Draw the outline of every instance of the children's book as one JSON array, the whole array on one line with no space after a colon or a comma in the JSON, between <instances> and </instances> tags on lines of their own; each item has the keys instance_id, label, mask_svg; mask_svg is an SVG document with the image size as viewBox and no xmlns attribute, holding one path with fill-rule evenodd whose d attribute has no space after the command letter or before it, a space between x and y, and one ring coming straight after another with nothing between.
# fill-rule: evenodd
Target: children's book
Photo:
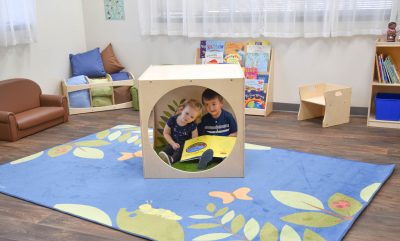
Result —
<instances>
[{"instance_id":1,"label":"children's book","mask_svg":"<svg viewBox=\"0 0 400 241\"><path fill-rule=\"evenodd\" d=\"M236 137L222 136L217 136L205 135L201 136L187 140L184 145L182 156L180 161L182 162L199 159L202 155L207 149L212 149L214 154L212 155L215 157L224 158L228 156L231 152L234 146L236 141Z\"/></svg>"},{"instance_id":2,"label":"children's book","mask_svg":"<svg viewBox=\"0 0 400 241\"><path fill-rule=\"evenodd\" d=\"M223 63L224 46L225 42L226 41L218 40L204 40L200 41L200 56L202 64L211 63Z\"/></svg>"},{"instance_id":3,"label":"children's book","mask_svg":"<svg viewBox=\"0 0 400 241\"><path fill-rule=\"evenodd\" d=\"M250 79L257 79L257 77L258 73L257 68L244 68L245 78Z\"/></svg>"},{"instance_id":4,"label":"children's book","mask_svg":"<svg viewBox=\"0 0 400 241\"><path fill-rule=\"evenodd\" d=\"M245 43L241 42L226 42L225 44L224 59L224 63L235 64L240 64L242 67L243 65L244 56L245 48Z\"/></svg>"},{"instance_id":5,"label":"children's book","mask_svg":"<svg viewBox=\"0 0 400 241\"><path fill-rule=\"evenodd\" d=\"M266 92L262 91L252 90L246 90L245 93L245 108L252 108L261 109L265 109L266 101Z\"/></svg>"},{"instance_id":6,"label":"children's book","mask_svg":"<svg viewBox=\"0 0 400 241\"><path fill-rule=\"evenodd\" d=\"M248 68L257 68L259 74L260 73L268 73L268 68L270 57L271 47L268 45L247 45L247 50L246 54L245 67Z\"/></svg>"},{"instance_id":7,"label":"children's book","mask_svg":"<svg viewBox=\"0 0 400 241\"><path fill-rule=\"evenodd\" d=\"M245 90L248 91L254 90L257 91L263 91L264 89L264 80L260 79L245 79Z\"/></svg>"}]
</instances>

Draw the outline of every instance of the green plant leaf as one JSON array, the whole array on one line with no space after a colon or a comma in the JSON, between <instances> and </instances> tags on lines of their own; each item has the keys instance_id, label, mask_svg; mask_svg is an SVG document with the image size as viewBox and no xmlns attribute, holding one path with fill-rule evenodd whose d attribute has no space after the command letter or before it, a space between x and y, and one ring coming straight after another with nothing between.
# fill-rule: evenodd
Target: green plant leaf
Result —
<instances>
[{"instance_id":1,"label":"green plant leaf","mask_svg":"<svg viewBox=\"0 0 400 241\"><path fill-rule=\"evenodd\" d=\"M127 140L128 145L129 144L130 144L134 142L139 139L139 136L136 135L131 137Z\"/></svg>"},{"instance_id":2,"label":"green plant leaf","mask_svg":"<svg viewBox=\"0 0 400 241\"><path fill-rule=\"evenodd\" d=\"M108 136L108 140L112 141L118 138L122 133L121 131L118 131L114 132Z\"/></svg>"},{"instance_id":3,"label":"green plant leaf","mask_svg":"<svg viewBox=\"0 0 400 241\"><path fill-rule=\"evenodd\" d=\"M137 128L138 131L140 128L140 127L132 125L118 125L111 128L112 129L124 129L133 128Z\"/></svg>"},{"instance_id":4,"label":"green plant leaf","mask_svg":"<svg viewBox=\"0 0 400 241\"><path fill-rule=\"evenodd\" d=\"M78 157L90 159L102 159L104 156L104 152L99 149L87 147L77 147L73 152L74 155Z\"/></svg>"},{"instance_id":5,"label":"green plant leaf","mask_svg":"<svg viewBox=\"0 0 400 241\"><path fill-rule=\"evenodd\" d=\"M227 207L225 207L220 209L215 213L215 217L218 217L223 215L230 209Z\"/></svg>"},{"instance_id":6,"label":"green plant leaf","mask_svg":"<svg viewBox=\"0 0 400 241\"><path fill-rule=\"evenodd\" d=\"M253 218L252 218L245 224L244 229L244 233L247 240L253 240L258 234L260 230L260 226L257 221Z\"/></svg>"},{"instance_id":7,"label":"green plant leaf","mask_svg":"<svg viewBox=\"0 0 400 241\"><path fill-rule=\"evenodd\" d=\"M232 234L230 233L209 233L211 234L202 235L197 237L192 240L195 241L209 241L225 239L226 238L232 236Z\"/></svg>"},{"instance_id":8,"label":"green plant leaf","mask_svg":"<svg viewBox=\"0 0 400 241\"><path fill-rule=\"evenodd\" d=\"M166 123L163 121L159 121L159 127L160 125L163 129L164 128Z\"/></svg>"},{"instance_id":9,"label":"green plant leaf","mask_svg":"<svg viewBox=\"0 0 400 241\"><path fill-rule=\"evenodd\" d=\"M174 107L178 107L180 105L175 101L177 100L173 100L173 104L176 106Z\"/></svg>"},{"instance_id":10,"label":"green plant leaf","mask_svg":"<svg viewBox=\"0 0 400 241\"><path fill-rule=\"evenodd\" d=\"M365 202L369 202L369 201L373 195L379 188L381 185L381 183L374 183L362 189L362 192L361 190L360 195L361 199L365 201Z\"/></svg>"},{"instance_id":11,"label":"green plant leaf","mask_svg":"<svg viewBox=\"0 0 400 241\"><path fill-rule=\"evenodd\" d=\"M168 118L172 116L170 112L167 111L163 111L163 113L164 113L167 118L168 116Z\"/></svg>"},{"instance_id":12,"label":"green plant leaf","mask_svg":"<svg viewBox=\"0 0 400 241\"><path fill-rule=\"evenodd\" d=\"M163 129L159 128L157 130L159 134L163 135Z\"/></svg>"},{"instance_id":13,"label":"green plant leaf","mask_svg":"<svg viewBox=\"0 0 400 241\"><path fill-rule=\"evenodd\" d=\"M181 99L180 104L180 105L184 103L186 101L185 97L184 99Z\"/></svg>"},{"instance_id":14,"label":"green plant leaf","mask_svg":"<svg viewBox=\"0 0 400 241\"><path fill-rule=\"evenodd\" d=\"M288 225L284 225L284 226L281 231L280 240L281 241L301 241L301 237L298 234L292 227Z\"/></svg>"},{"instance_id":15,"label":"green plant leaf","mask_svg":"<svg viewBox=\"0 0 400 241\"><path fill-rule=\"evenodd\" d=\"M225 224L229 222L235 217L235 213L234 210L231 210L222 217L221 222L223 224Z\"/></svg>"},{"instance_id":16,"label":"green plant leaf","mask_svg":"<svg viewBox=\"0 0 400 241\"><path fill-rule=\"evenodd\" d=\"M76 146L81 146L92 147L96 147L103 146L111 144L112 143L102 140L90 140L88 141L83 141L72 143Z\"/></svg>"},{"instance_id":17,"label":"green plant leaf","mask_svg":"<svg viewBox=\"0 0 400 241\"><path fill-rule=\"evenodd\" d=\"M105 138L110 134L110 130L105 130L100 132L99 131L96 135L96 138L100 139L104 139Z\"/></svg>"},{"instance_id":18,"label":"green plant leaf","mask_svg":"<svg viewBox=\"0 0 400 241\"><path fill-rule=\"evenodd\" d=\"M164 116L161 116L161 118L166 124L168 122L168 118Z\"/></svg>"},{"instance_id":19,"label":"green plant leaf","mask_svg":"<svg viewBox=\"0 0 400 241\"><path fill-rule=\"evenodd\" d=\"M173 106L169 105L168 104L169 109L174 113L176 112L176 110Z\"/></svg>"},{"instance_id":20,"label":"green plant leaf","mask_svg":"<svg viewBox=\"0 0 400 241\"><path fill-rule=\"evenodd\" d=\"M131 137L132 133L130 132L128 132L124 134L118 138L119 143L120 142L124 142Z\"/></svg>"},{"instance_id":21,"label":"green plant leaf","mask_svg":"<svg viewBox=\"0 0 400 241\"><path fill-rule=\"evenodd\" d=\"M111 227L112 226L112 222L108 214L96 207L86 205L76 204L55 204L54 208L65 212L91 220L104 224Z\"/></svg>"},{"instance_id":22,"label":"green plant leaf","mask_svg":"<svg viewBox=\"0 0 400 241\"><path fill-rule=\"evenodd\" d=\"M188 217L191 217L189 218L196 219L201 219L199 220L206 219L212 219L213 217L214 216L206 215L192 215Z\"/></svg>"},{"instance_id":23,"label":"green plant leaf","mask_svg":"<svg viewBox=\"0 0 400 241\"><path fill-rule=\"evenodd\" d=\"M241 214L237 216L236 216L231 223L231 229L232 233L236 233L242 229L245 223L245 218Z\"/></svg>"},{"instance_id":24,"label":"green plant leaf","mask_svg":"<svg viewBox=\"0 0 400 241\"><path fill-rule=\"evenodd\" d=\"M208 229L217 227L221 226L221 224L213 223L198 223L200 224L195 224L188 227L188 228L195 229Z\"/></svg>"},{"instance_id":25,"label":"green plant leaf","mask_svg":"<svg viewBox=\"0 0 400 241\"><path fill-rule=\"evenodd\" d=\"M11 165L18 164L30 161L35 159L41 156L44 152L45 151L41 151L41 152L36 153L32 155L10 162Z\"/></svg>"},{"instance_id":26,"label":"green plant leaf","mask_svg":"<svg viewBox=\"0 0 400 241\"><path fill-rule=\"evenodd\" d=\"M216 208L215 204L211 203L209 203L209 205L208 203L206 207L207 211L210 211L208 212L213 213L216 209Z\"/></svg>"},{"instance_id":27,"label":"green plant leaf","mask_svg":"<svg viewBox=\"0 0 400 241\"><path fill-rule=\"evenodd\" d=\"M305 229L303 239L303 241L326 241L325 239L318 234L309 229Z\"/></svg>"},{"instance_id":28,"label":"green plant leaf","mask_svg":"<svg viewBox=\"0 0 400 241\"><path fill-rule=\"evenodd\" d=\"M275 226L270 223L265 223L260 232L260 240L263 241L277 241L278 239L278 234L279 234L278 230Z\"/></svg>"},{"instance_id":29,"label":"green plant leaf","mask_svg":"<svg viewBox=\"0 0 400 241\"><path fill-rule=\"evenodd\" d=\"M271 150L271 147L264 146L260 145L245 143L245 149L250 150Z\"/></svg>"},{"instance_id":30,"label":"green plant leaf","mask_svg":"<svg viewBox=\"0 0 400 241\"><path fill-rule=\"evenodd\" d=\"M287 206L299 209L308 210L320 210L324 209L324 207L321 201L313 196L299 192L287 191L272 190L271 193L275 199Z\"/></svg>"},{"instance_id":31,"label":"green plant leaf","mask_svg":"<svg viewBox=\"0 0 400 241\"><path fill-rule=\"evenodd\" d=\"M48 151L48 155L51 157L57 157L65 154L72 150L74 148L70 145L60 145L62 146L57 146L52 148Z\"/></svg>"},{"instance_id":32,"label":"green plant leaf","mask_svg":"<svg viewBox=\"0 0 400 241\"><path fill-rule=\"evenodd\" d=\"M336 225L344 221L344 220L341 219L334 216L322 213L316 212L299 212L282 217L281 220L299 225L321 228L324 227L331 227Z\"/></svg>"},{"instance_id":33,"label":"green plant leaf","mask_svg":"<svg viewBox=\"0 0 400 241\"><path fill-rule=\"evenodd\" d=\"M329 198L328 203L329 207L336 212L342 215L347 217L352 216L358 212L362 207L362 205L359 201L341 193L335 193Z\"/></svg>"}]
</instances>

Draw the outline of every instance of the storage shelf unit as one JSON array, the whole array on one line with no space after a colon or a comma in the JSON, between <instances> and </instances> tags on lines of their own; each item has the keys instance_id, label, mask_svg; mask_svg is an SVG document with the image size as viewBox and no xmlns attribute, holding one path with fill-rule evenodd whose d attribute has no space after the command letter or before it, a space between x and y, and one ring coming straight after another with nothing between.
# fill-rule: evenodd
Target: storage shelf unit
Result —
<instances>
[{"instance_id":1,"label":"storage shelf unit","mask_svg":"<svg viewBox=\"0 0 400 241\"><path fill-rule=\"evenodd\" d=\"M130 79L126 80L111 81L107 83L93 83L78 85L67 85L65 80L61 80L61 84L63 95L67 97L69 103L69 97L68 93L76 91L81 90L89 89L99 87L111 87L130 86L134 86L134 77L130 72L129 74ZM69 107L69 111L70 115L77 114L93 112L110 110L128 108L132 108L132 101L127 102L123 103L115 104L114 92L113 90L112 101L113 105L97 107L79 108L75 108ZM89 90L90 100L92 103L92 97Z\"/></svg>"},{"instance_id":2,"label":"storage shelf unit","mask_svg":"<svg viewBox=\"0 0 400 241\"><path fill-rule=\"evenodd\" d=\"M393 84L387 83L380 83L378 79L378 72L377 63L375 62L372 81L371 85L370 98L368 112L367 126L378 127L395 128L400 129L400 121L396 121L376 120L375 113L375 98L377 93L400 93L400 83ZM393 60L396 67L400 69L400 42L377 42L376 45L376 51L375 49L376 54L390 55Z\"/></svg>"}]
</instances>

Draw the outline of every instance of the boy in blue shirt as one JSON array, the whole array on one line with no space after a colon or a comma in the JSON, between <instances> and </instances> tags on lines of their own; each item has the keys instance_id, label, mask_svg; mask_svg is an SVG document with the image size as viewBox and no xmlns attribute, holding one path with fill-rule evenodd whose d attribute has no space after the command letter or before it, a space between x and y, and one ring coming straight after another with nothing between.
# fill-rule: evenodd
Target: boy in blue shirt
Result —
<instances>
[{"instance_id":1,"label":"boy in blue shirt","mask_svg":"<svg viewBox=\"0 0 400 241\"><path fill-rule=\"evenodd\" d=\"M227 111L223 109L223 98L220 94L208 88L202 92L202 102L204 106L208 113L202 117L201 122L198 126L199 135L207 135L228 136L237 137L237 123L232 114ZM211 161L213 157L213 153L212 149L208 149L208 150L204 152L199 162L198 169L205 169L209 161Z\"/></svg>"}]
</instances>

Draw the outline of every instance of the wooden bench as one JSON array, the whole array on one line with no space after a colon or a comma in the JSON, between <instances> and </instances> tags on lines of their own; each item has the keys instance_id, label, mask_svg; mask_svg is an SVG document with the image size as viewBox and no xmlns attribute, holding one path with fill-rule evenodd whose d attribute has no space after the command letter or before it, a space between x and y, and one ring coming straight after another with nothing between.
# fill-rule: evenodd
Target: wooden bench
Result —
<instances>
[{"instance_id":1,"label":"wooden bench","mask_svg":"<svg viewBox=\"0 0 400 241\"><path fill-rule=\"evenodd\" d=\"M323 127L328 127L345 123L348 123L350 119L351 87L336 85L334 84L323 83L319 84L308 85L300 87L299 91L300 97L300 107L298 115L298 120L303 120L317 117L324 116L322 124Z\"/></svg>"}]
</instances>

